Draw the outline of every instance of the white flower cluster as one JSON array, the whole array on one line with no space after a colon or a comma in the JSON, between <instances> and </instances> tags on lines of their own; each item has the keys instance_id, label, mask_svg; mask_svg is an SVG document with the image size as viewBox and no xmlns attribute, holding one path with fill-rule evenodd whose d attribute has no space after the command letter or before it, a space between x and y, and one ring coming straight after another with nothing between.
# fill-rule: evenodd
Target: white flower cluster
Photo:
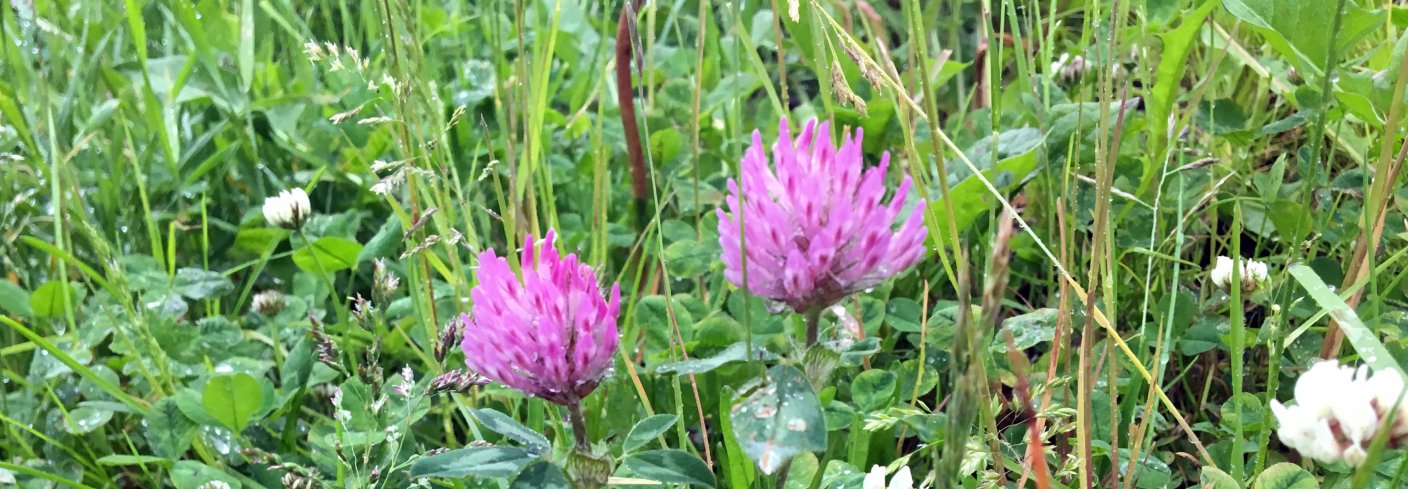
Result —
<instances>
[{"instance_id":1,"label":"white flower cluster","mask_svg":"<svg viewBox=\"0 0 1408 489\"><path fill-rule=\"evenodd\" d=\"M296 188L289 190L285 190L277 195L266 198L263 205L263 214L266 220L271 224L285 228L294 229L299 228L306 221L310 214L311 204L307 194L302 188Z\"/></svg>"},{"instance_id":2,"label":"white flower cluster","mask_svg":"<svg viewBox=\"0 0 1408 489\"><path fill-rule=\"evenodd\" d=\"M286 306L286 300L283 294L277 290L264 290L253 295L251 305L251 310L267 317L277 316Z\"/></svg>"},{"instance_id":3,"label":"white flower cluster","mask_svg":"<svg viewBox=\"0 0 1408 489\"><path fill-rule=\"evenodd\" d=\"M1397 371L1380 371L1371 376L1366 365L1356 368L1327 359L1314 365L1298 379L1294 388L1295 405L1288 407L1275 400L1271 402L1270 408L1278 421L1277 436L1284 444L1305 456L1325 463L1344 462L1353 466L1361 464L1367 456L1367 448L1388 415L1394 415L1388 424L1389 447L1396 447L1408 437L1408 406L1395 406L1403 395L1405 386L1403 376Z\"/></svg>"},{"instance_id":4,"label":"white flower cluster","mask_svg":"<svg viewBox=\"0 0 1408 489\"><path fill-rule=\"evenodd\" d=\"M1266 263L1254 260L1238 260L1241 265L1240 280L1244 291L1253 291L1266 282L1268 275L1268 268ZM1210 279L1217 287L1226 289L1232 281L1233 266L1233 260L1225 256L1218 256L1210 273Z\"/></svg>"},{"instance_id":5,"label":"white flower cluster","mask_svg":"<svg viewBox=\"0 0 1408 489\"><path fill-rule=\"evenodd\" d=\"M889 484L886 486L886 467L875 464L862 481L862 489L915 489L914 482L910 470L908 466L902 466L889 480Z\"/></svg>"},{"instance_id":6,"label":"white flower cluster","mask_svg":"<svg viewBox=\"0 0 1408 489\"><path fill-rule=\"evenodd\" d=\"M1091 69L1091 63L1081 56L1077 55L1073 56L1068 53L1062 53L1059 58L1050 64L1050 72L1067 81L1078 79L1084 76Z\"/></svg>"}]
</instances>

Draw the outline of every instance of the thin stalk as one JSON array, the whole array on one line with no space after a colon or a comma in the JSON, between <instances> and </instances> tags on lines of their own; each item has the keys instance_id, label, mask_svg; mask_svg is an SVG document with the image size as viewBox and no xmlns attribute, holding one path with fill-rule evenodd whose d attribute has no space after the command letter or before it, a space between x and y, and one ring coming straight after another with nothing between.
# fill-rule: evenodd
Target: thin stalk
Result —
<instances>
[{"instance_id":1,"label":"thin stalk","mask_svg":"<svg viewBox=\"0 0 1408 489\"><path fill-rule=\"evenodd\" d=\"M569 420L572 426L575 445L576 449L583 453L590 453L590 443L588 439L586 428L585 419L580 406L580 400L574 400L566 405L569 415Z\"/></svg>"},{"instance_id":2,"label":"thin stalk","mask_svg":"<svg viewBox=\"0 0 1408 489\"><path fill-rule=\"evenodd\" d=\"M822 310L820 307L813 307L804 312L806 327L806 341L805 345L809 347L813 345L817 342L818 338L819 321Z\"/></svg>"},{"instance_id":3,"label":"thin stalk","mask_svg":"<svg viewBox=\"0 0 1408 489\"><path fill-rule=\"evenodd\" d=\"M1233 220L1230 238L1232 246L1231 252L1233 261L1231 280L1229 286L1230 295L1229 306L1231 371L1232 381L1230 397L1237 407L1235 399L1243 392L1244 381L1243 376L1245 349L1245 325L1242 282L1250 278L1242 274L1245 261L1241 254L1242 210L1239 202L1234 208ZM1231 454L1231 475L1237 480L1243 480L1245 469L1242 450L1243 430L1242 416L1238 415L1232 419L1233 440Z\"/></svg>"}]
</instances>

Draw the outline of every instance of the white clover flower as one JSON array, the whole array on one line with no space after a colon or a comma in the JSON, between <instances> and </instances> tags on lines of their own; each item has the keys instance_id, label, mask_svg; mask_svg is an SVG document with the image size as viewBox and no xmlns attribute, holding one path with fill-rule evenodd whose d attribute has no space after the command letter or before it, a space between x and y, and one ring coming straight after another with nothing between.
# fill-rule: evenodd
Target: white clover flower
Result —
<instances>
[{"instance_id":1,"label":"white clover flower","mask_svg":"<svg viewBox=\"0 0 1408 489\"><path fill-rule=\"evenodd\" d=\"M290 190L281 191L278 195L266 198L263 208L263 213L267 221L278 226L289 228L295 228L301 225L306 219L310 213L311 204L307 194L302 188L294 188Z\"/></svg>"},{"instance_id":2,"label":"white clover flower","mask_svg":"<svg viewBox=\"0 0 1408 489\"><path fill-rule=\"evenodd\" d=\"M1241 264L1241 274L1240 278L1243 290L1248 292L1253 291L1266 282L1269 274L1266 263L1254 260L1239 260ZM1216 260L1213 268L1210 272L1210 279L1216 287L1226 289L1232 281L1233 265L1233 260L1225 256L1219 256Z\"/></svg>"},{"instance_id":3,"label":"white clover flower","mask_svg":"<svg viewBox=\"0 0 1408 489\"><path fill-rule=\"evenodd\" d=\"M254 294L251 303L251 309L255 312L267 317L277 316L286 306L286 301L284 295L280 292L276 290L266 290Z\"/></svg>"},{"instance_id":4,"label":"white clover flower","mask_svg":"<svg viewBox=\"0 0 1408 489\"><path fill-rule=\"evenodd\" d=\"M197 486L197 489L231 489L231 485L226 482L218 480L213 480Z\"/></svg>"},{"instance_id":5,"label":"white clover flower","mask_svg":"<svg viewBox=\"0 0 1408 489\"><path fill-rule=\"evenodd\" d=\"M1360 465L1367 457L1367 447L1382 426L1389 426L1389 447L1396 448L1408 443L1408 410L1394 410L1394 405L1404 394L1404 380L1399 372L1391 370L1380 371L1370 375L1367 366L1355 368L1330 360L1315 364L1297 380L1294 390L1296 405L1287 407L1274 399L1269 406L1278 423L1277 434L1282 443L1305 456L1325 463L1344 462L1352 466Z\"/></svg>"},{"instance_id":6,"label":"white clover flower","mask_svg":"<svg viewBox=\"0 0 1408 489\"><path fill-rule=\"evenodd\" d=\"M1089 70L1091 65L1086 59L1079 55L1072 56L1068 53L1062 53L1060 57L1050 65L1050 72L1056 75L1063 80L1070 81L1083 77Z\"/></svg>"},{"instance_id":7,"label":"white clover flower","mask_svg":"<svg viewBox=\"0 0 1408 489\"><path fill-rule=\"evenodd\" d=\"M914 483L910 470L908 466L902 466L889 480L889 484L886 486L886 467L875 464L863 480L862 489L915 489Z\"/></svg>"},{"instance_id":8,"label":"white clover flower","mask_svg":"<svg viewBox=\"0 0 1408 489\"><path fill-rule=\"evenodd\" d=\"M311 204L307 194L302 188L295 188L290 190L285 190L277 195L266 198L263 205L263 213L266 220L271 224L289 229L300 228L310 215Z\"/></svg>"}]
</instances>

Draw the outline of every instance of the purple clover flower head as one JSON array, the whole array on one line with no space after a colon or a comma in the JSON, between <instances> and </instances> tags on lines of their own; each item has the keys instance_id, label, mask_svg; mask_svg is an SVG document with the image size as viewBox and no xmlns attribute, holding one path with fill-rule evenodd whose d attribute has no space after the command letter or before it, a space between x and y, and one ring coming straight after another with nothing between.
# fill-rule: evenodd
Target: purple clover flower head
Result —
<instances>
[{"instance_id":1,"label":"purple clover flower head","mask_svg":"<svg viewBox=\"0 0 1408 489\"><path fill-rule=\"evenodd\" d=\"M827 307L851 294L874 286L918 262L923 257L926 232L922 219L925 202L920 200L897 230L893 230L912 183L907 175L888 204L882 202L890 153L883 153L878 166L864 170L861 130L843 135L839 149L831 140L830 122L809 121L794 141L785 118L780 123L779 136L772 148L771 167L761 134L757 130L741 164L742 189L732 178L728 182L727 210L718 208L720 242L727 280L743 288L743 256L746 249L749 293L785 304L800 313Z\"/></svg>"},{"instance_id":2,"label":"purple clover flower head","mask_svg":"<svg viewBox=\"0 0 1408 489\"><path fill-rule=\"evenodd\" d=\"M463 337L462 344L467 366L485 377L538 397L564 405L574 404L594 390L612 363L619 341L616 322L620 303L619 285L613 285L608 299L603 297L602 290L591 267L579 261L575 254L560 256L554 246L555 233L550 229L542 241L535 241L528 235L521 256L521 278L510 269L508 261L491 250L480 253L477 274L478 285L471 290L472 314L461 314Z\"/></svg>"}]
</instances>

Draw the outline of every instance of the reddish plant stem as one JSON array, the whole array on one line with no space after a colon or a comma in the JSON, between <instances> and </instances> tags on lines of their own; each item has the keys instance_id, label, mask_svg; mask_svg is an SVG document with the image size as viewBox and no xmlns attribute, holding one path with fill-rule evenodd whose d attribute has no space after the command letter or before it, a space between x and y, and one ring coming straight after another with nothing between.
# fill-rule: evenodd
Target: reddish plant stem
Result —
<instances>
[{"instance_id":1,"label":"reddish plant stem","mask_svg":"<svg viewBox=\"0 0 1408 489\"><path fill-rule=\"evenodd\" d=\"M616 31L615 68L618 104L627 145L632 181L632 193L638 204L638 209L644 209L644 203L649 197L648 174L645 166L643 150L635 111L631 68L633 55L631 34L635 20L633 14L639 6L639 1L629 2L623 4ZM639 227L645 225L638 222Z\"/></svg>"}]
</instances>

